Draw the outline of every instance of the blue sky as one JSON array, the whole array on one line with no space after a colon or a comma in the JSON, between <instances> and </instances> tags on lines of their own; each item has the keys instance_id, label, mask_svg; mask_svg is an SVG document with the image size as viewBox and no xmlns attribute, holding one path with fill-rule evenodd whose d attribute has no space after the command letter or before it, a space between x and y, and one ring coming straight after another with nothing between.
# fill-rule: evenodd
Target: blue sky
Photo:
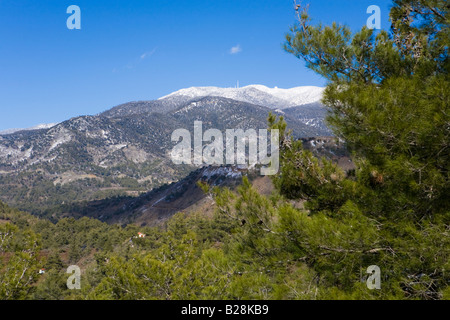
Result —
<instances>
[{"instance_id":1,"label":"blue sky","mask_svg":"<svg viewBox=\"0 0 450 320\"><path fill-rule=\"evenodd\" d=\"M39 0L0 0L0 129L21 128L43 123L59 122L80 115L95 114L124 102L155 99L179 89L194 86L210 86L233 87L238 79L241 85L260 84L285 88L306 85L325 86L325 81L304 67L304 63L282 50L284 35L295 21L293 2L289 0L227 0L223 1L197 0L150 0L146 1L130 0ZM328 23L335 21L347 24L356 30L363 26L369 16L366 12L368 5L379 5L382 11L382 28L388 28L388 16L391 0L302 0L310 3L310 14L317 21ZM71 5L78 5L81 10L81 30L68 30L66 8Z\"/></svg>"}]
</instances>

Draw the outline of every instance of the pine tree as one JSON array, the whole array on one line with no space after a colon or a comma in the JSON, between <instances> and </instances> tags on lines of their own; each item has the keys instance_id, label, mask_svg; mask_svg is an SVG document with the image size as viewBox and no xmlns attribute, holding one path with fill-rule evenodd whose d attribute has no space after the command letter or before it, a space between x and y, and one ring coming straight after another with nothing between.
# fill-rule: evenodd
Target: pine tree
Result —
<instances>
[{"instance_id":1,"label":"pine tree","mask_svg":"<svg viewBox=\"0 0 450 320\"><path fill-rule=\"evenodd\" d=\"M39 275L38 272L41 265L38 256L40 246L38 237L31 230L21 230L16 226L9 223L5 224L0 224L0 300L10 300L25 299L32 290L32 286L36 281Z\"/></svg>"},{"instance_id":2,"label":"pine tree","mask_svg":"<svg viewBox=\"0 0 450 320\"><path fill-rule=\"evenodd\" d=\"M354 35L348 27L334 23L330 26L313 25L305 7L299 10L299 21L286 37L285 49L306 62L307 66L328 80L323 101L328 110L327 120L337 136L346 142L357 166L355 178L347 174L325 159L317 159L286 133L282 140L281 171L274 181L279 192L287 198L305 200L308 213L300 213L288 208L280 210L282 229L289 234L288 242L305 257L324 280L324 284L348 292L355 291L356 271L370 264L378 264L384 272L388 292L394 296L433 299L442 297L449 280L450 243L448 235L450 218L449 179L450 86L449 77L449 6L445 1L395 0L390 14L392 25L390 32L369 30L365 27ZM284 126L283 121L276 122L273 116L268 119L271 126Z\"/></svg>"}]
</instances>

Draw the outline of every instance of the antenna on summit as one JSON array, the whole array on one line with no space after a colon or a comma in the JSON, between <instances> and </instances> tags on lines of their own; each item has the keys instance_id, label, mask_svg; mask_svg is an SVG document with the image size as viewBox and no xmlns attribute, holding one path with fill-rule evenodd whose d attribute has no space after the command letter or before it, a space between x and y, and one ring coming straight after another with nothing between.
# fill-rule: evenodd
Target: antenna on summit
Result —
<instances>
[{"instance_id":1,"label":"antenna on summit","mask_svg":"<svg viewBox=\"0 0 450 320\"><path fill-rule=\"evenodd\" d=\"M237 80L236 88L239 88L239 80Z\"/></svg>"}]
</instances>

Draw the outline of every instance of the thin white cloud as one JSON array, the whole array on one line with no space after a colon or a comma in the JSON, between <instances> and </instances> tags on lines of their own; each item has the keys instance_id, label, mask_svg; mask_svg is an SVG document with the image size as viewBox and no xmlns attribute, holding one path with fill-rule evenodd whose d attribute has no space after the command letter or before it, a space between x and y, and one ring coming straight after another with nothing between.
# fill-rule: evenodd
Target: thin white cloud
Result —
<instances>
[{"instance_id":1,"label":"thin white cloud","mask_svg":"<svg viewBox=\"0 0 450 320\"><path fill-rule=\"evenodd\" d=\"M157 48L154 48L153 50L145 52L138 57L131 61L126 65L121 68L113 68L112 72L115 73L121 70L128 70L133 69L145 59L150 57L156 52Z\"/></svg>"},{"instance_id":2,"label":"thin white cloud","mask_svg":"<svg viewBox=\"0 0 450 320\"><path fill-rule=\"evenodd\" d=\"M155 53L156 49L155 47L153 50L143 53L140 57L141 61L142 60L153 55Z\"/></svg>"},{"instance_id":3,"label":"thin white cloud","mask_svg":"<svg viewBox=\"0 0 450 320\"><path fill-rule=\"evenodd\" d=\"M238 53L242 51L242 49L240 45L239 44L237 45L232 47L229 51L229 53L233 55Z\"/></svg>"}]
</instances>

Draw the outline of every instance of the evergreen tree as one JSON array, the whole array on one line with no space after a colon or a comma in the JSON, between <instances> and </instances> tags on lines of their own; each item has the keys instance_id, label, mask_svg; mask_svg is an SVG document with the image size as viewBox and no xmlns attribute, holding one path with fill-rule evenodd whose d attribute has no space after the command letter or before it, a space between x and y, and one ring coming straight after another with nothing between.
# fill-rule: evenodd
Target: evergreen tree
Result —
<instances>
[{"instance_id":1,"label":"evergreen tree","mask_svg":"<svg viewBox=\"0 0 450 320\"><path fill-rule=\"evenodd\" d=\"M449 178L450 87L449 76L449 6L445 1L395 0L390 15L392 25L391 32L370 30L365 27L354 35L348 27L334 23L330 26L312 25L306 9L299 6L299 21L286 37L285 50L306 61L307 66L326 78L328 82L323 101L329 111L327 119L337 136L346 142L357 166L355 178L347 174L325 159L317 159L285 132L282 142L281 171L274 181L279 192L287 198L304 200L309 211L301 214L289 207L279 210L281 229L287 234L286 241L305 258L324 280L324 285L346 292L354 292L358 273L371 264L380 265L388 296L433 299L442 297L449 280L450 243L448 235L450 219ZM272 115L269 119L270 126L285 129L283 119L277 123Z\"/></svg>"},{"instance_id":2,"label":"evergreen tree","mask_svg":"<svg viewBox=\"0 0 450 320\"><path fill-rule=\"evenodd\" d=\"M14 300L21 299L25 299L32 290L32 286L36 281L39 275L38 272L41 265L38 256L40 246L38 238L31 230L21 230L16 226L8 223L6 224L0 224L0 299Z\"/></svg>"}]
</instances>

